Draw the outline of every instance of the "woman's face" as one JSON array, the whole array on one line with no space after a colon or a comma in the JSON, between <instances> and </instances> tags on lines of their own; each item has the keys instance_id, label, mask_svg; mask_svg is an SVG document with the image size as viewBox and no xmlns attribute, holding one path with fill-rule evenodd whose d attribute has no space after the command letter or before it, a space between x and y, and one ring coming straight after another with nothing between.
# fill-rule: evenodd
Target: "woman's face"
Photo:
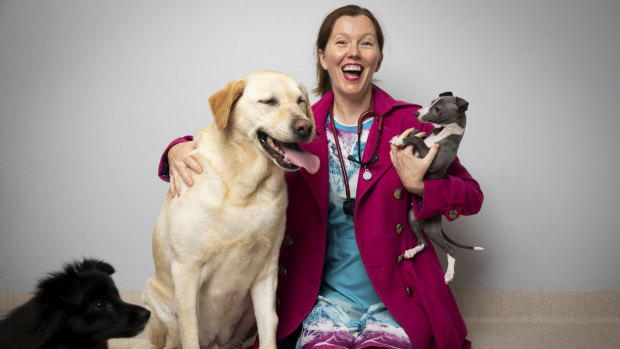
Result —
<instances>
[{"instance_id":1,"label":"woman's face","mask_svg":"<svg viewBox=\"0 0 620 349\"><path fill-rule=\"evenodd\" d=\"M322 67L327 70L335 93L360 98L370 91L373 74L379 70L383 56L378 45L376 31L372 22L366 15L352 16L343 16L337 19L334 25L329 39L324 50L319 49L319 56Z\"/></svg>"}]
</instances>

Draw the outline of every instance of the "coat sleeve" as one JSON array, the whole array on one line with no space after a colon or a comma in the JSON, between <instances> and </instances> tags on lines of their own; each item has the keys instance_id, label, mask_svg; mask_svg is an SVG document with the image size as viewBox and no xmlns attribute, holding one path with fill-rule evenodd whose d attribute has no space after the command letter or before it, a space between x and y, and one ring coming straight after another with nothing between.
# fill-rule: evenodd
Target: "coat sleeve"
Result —
<instances>
[{"instance_id":1,"label":"coat sleeve","mask_svg":"<svg viewBox=\"0 0 620 349\"><path fill-rule=\"evenodd\" d=\"M181 143L191 141L193 140L193 136L188 136L182 137L176 139L170 143L163 153L161 157L158 170L158 174L161 179L169 183L170 178L169 171L168 155L168 151L175 145Z\"/></svg>"},{"instance_id":2,"label":"coat sleeve","mask_svg":"<svg viewBox=\"0 0 620 349\"><path fill-rule=\"evenodd\" d=\"M423 198L414 196L413 203L414 215L416 219L425 219L433 217L440 214L445 216L450 222L462 215L472 215L478 213L482 205L483 199L483 193L478 183L462 165L457 157L450 166L445 177L440 179L428 180L424 180L424 193Z\"/></svg>"}]
</instances>

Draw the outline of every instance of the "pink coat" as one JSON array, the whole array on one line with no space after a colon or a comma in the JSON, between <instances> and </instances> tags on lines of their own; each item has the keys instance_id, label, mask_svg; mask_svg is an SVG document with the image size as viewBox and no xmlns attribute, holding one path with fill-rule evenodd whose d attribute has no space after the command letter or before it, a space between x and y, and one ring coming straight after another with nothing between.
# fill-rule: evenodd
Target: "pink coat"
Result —
<instances>
[{"instance_id":1,"label":"pink coat","mask_svg":"<svg viewBox=\"0 0 620 349\"><path fill-rule=\"evenodd\" d=\"M441 213L451 221L462 214L468 215L478 213L484 198L478 184L456 159L443 180L425 180L425 193L421 208L419 198L413 196L405 190L390 160L390 139L411 127L429 131L433 125L423 125L412 115L421 106L397 101L376 86L374 90L375 107L384 117L384 126L377 152L380 160L368 167L373 176L369 182L359 177L354 221L357 241L363 262L373 285L378 295L409 336L415 348L467 348L471 345L466 339L466 328L449 287L444 284L443 271L433 248L427 248L412 260L406 260L401 264L397 263L399 254L416 245L416 238L407 223L407 212L413 202L416 218L428 218ZM303 170L286 174L289 193L289 204L287 214L286 234L280 257L281 270L277 292L279 321L278 339L286 337L295 331L314 306L319 291L326 245L326 230L329 193L327 147L325 130L326 118L334 94L330 92L313 106L318 134L313 142L302 147L320 157L321 167L314 176ZM376 121L370 131L367 147L373 147L377 136ZM367 150L362 158L366 162L372 153Z\"/></svg>"},{"instance_id":2,"label":"pink coat","mask_svg":"<svg viewBox=\"0 0 620 349\"><path fill-rule=\"evenodd\" d=\"M428 218L442 213L449 221L461 215L476 214L482 206L483 195L478 184L456 158L444 179L425 180L425 193L422 201L405 190L390 160L390 139L412 127L428 132L433 126L420 123L413 115L420 106L395 100L376 86L373 91L376 109L384 115L384 125L377 152L379 160L368 168L373 175L370 182L359 178L354 220L357 241L366 270L378 295L409 336L415 348L440 348L445 349L470 348L471 344L466 338L467 330L449 287L444 284L443 271L434 250L428 247L413 259L398 263L398 256L416 244L416 238L407 223L407 212L413 203L416 218ZM303 148L319 157L321 162L320 170L314 176L304 170L286 173L289 199L285 237L281 250L277 298L279 322L277 333L278 340L287 337L295 331L314 306L319 291L326 245L326 230L329 193L327 147L325 129L326 117L334 98L331 91L312 107L316 119L317 135L312 144L302 144ZM377 136L376 121L370 131L367 146L373 147ZM371 151L364 153L363 160L368 161Z\"/></svg>"}]
</instances>

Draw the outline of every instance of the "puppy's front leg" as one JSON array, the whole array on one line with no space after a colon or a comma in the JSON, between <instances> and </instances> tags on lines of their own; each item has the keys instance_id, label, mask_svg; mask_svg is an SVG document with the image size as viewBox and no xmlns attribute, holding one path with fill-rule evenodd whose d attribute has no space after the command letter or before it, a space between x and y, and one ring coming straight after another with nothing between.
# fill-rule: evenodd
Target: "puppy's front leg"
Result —
<instances>
[{"instance_id":1,"label":"puppy's front leg","mask_svg":"<svg viewBox=\"0 0 620 349\"><path fill-rule=\"evenodd\" d=\"M171 268L175 291L176 312L177 314L181 341L183 349L200 349L197 316L197 305L198 307L197 297L199 286L200 269L192 264L173 263Z\"/></svg>"},{"instance_id":2,"label":"puppy's front leg","mask_svg":"<svg viewBox=\"0 0 620 349\"><path fill-rule=\"evenodd\" d=\"M413 145L416 150L418 150L418 151L420 158L424 158L426 156L430 149L425 143L423 139L414 135L410 135L403 139L403 144L408 145Z\"/></svg>"},{"instance_id":3,"label":"puppy's front leg","mask_svg":"<svg viewBox=\"0 0 620 349\"><path fill-rule=\"evenodd\" d=\"M265 267L257 276L250 290L257 323L259 340L261 349L276 349L276 331L278 322L278 318L275 309L275 295L277 284L277 253L275 259L268 262Z\"/></svg>"}]
</instances>

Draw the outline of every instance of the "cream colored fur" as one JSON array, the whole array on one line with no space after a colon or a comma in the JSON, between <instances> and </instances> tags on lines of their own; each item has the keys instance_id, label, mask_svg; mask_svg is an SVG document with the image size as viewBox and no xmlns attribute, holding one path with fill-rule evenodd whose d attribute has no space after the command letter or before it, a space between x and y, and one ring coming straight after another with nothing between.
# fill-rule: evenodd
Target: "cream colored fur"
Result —
<instances>
[{"instance_id":1,"label":"cream colored fur","mask_svg":"<svg viewBox=\"0 0 620 349\"><path fill-rule=\"evenodd\" d=\"M194 186L183 187L182 194L174 198L168 192L153 233L153 255L156 275L147 280L142 299L152 313L149 325L151 343L157 347L169 349L238 348L258 331L262 348L276 348L275 336L278 319L274 309L278 267L277 262L285 227L287 192L282 169L262 147L257 137L257 130L264 131L275 139L284 142L300 142L290 126L297 119L311 120L314 131L314 122L306 90L297 82L285 74L273 72L259 72L232 82L209 99L215 121L195 135L197 147L192 156L204 169L202 175L194 175ZM277 106L265 102L271 99L277 99Z\"/></svg>"}]
</instances>

